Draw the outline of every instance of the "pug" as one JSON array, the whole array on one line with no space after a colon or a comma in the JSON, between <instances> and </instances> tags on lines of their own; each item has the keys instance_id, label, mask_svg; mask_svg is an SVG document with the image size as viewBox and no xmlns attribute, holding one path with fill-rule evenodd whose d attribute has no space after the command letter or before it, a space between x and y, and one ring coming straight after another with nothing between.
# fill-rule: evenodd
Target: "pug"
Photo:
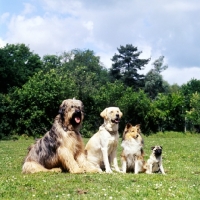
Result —
<instances>
[{"instance_id":1,"label":"pug","mask_svg":"<svg viewBox=\"0 0 200 200\"><path fill-rule=\"evenodd\" d=\"M146 171L147 174L158 173L160 172L161 173L165 175L165 173L162 163L162 146L153 146L152 148L151 146L152 154L151 153L150 158L147 160L146 167L147 168Z\"/></svg>"}]
</instances>

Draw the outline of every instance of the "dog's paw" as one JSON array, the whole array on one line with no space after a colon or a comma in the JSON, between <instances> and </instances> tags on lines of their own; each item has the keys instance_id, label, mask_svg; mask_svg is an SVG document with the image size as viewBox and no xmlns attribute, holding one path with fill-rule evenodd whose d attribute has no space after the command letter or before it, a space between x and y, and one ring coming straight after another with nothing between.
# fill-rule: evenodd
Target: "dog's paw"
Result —
<instances>
[{"instance_id":1,"label":"dog's paw","mask_svg":"<svg viewBox=\"0 0 200 200\"><path fill-rule=\"evenodd\" d=\"M116 172L121 172L119 168L117 166L115 169Z\"/></svg>"},{"instance_id":2,"label":"dog's paw","mask_svg":"<svg viewBox=\"0 0 200 200\"><path fill-rule=\"evenodd\" d=\"M121 173L127 173L120 170L113 170L114 172Z\"/></svg>"},{"instance_id":3,"label":"dog's paw","mask_svg":"<svg viewBox=\"0 0 200 200\"><path fill-rule=\"evenodd\" d=\"M77 174L81 173L85 173L85 170L81 168L77 168L69 172L72 173Z\"/></svg>"},{"instance_id":4,"label":"dog's paw","mask_svg":"<svg viewBox=\"0 0 200 200\"><path fill-rule=\"evenodd\" d=\"M58 172L62 172L61 168L54 168L49 171L60 173Z\"/></svg>"},{"instance_id":5,"label":"dog's paw","mask_svg":"<svg viewBox=\"0 0 200 200\"><path fill-rule=\"evenodd\" d=\"M153 174L151 172L147 171L146 170L146 174Z\"/></svg>"},{"instance_id":6,"label":"dog's paw","mask_svg":"<svg viewBox=\"0 0 200 200\"><path fill-rule=\"evenodd\" d=\"M112 173L114 172L110 169L106 169L106 171L104 172L108 173Z\"/></svg>"},{"instance_id":7,"label":"dog's paw","mask_svg":"<svg viewBox=\"0 0 200 200\"><path fill-rule=\"evenodd\" d=\"M91 169L86 169L86 172L93 173L101 173L103 171L99 168L89 168Z\"/></svg>"}]
</instances>

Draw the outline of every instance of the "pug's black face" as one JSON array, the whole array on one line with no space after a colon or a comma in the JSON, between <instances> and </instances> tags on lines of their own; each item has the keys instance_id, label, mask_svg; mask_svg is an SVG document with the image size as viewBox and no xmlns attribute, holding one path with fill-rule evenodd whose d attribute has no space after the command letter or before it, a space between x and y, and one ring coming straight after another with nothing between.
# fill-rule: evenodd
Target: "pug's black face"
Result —
<instances>
[{"instance_id":1,"label":"pug's black face","mask_svg":"<svg viewBox=\"0 0 200 200\"><path fill-rule=\"evenodd\" d=\"M151 147L152 150L155 156L157 157L162 155L162 146L154 146L156 147Z\"/></svg>"}]
</instances>

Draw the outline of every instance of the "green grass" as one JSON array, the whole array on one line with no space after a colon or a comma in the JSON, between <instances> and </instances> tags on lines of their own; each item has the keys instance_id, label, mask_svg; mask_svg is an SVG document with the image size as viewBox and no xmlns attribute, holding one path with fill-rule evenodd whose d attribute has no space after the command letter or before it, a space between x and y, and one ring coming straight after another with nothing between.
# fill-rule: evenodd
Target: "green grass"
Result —
<instances>
[{"instance_id":1,"label":"green grass","mask_svg":"<svg viewBox=\"0 0 200 200\"><path fill-rule=\"evenodd\" d=\"M33 139L27 139L18 138L20 140L0 141L0 199L79 199L90 199L94 200L99 199L134 199L141 200L168 199L188 199L195 200L200 198L200 135L196 135L177 133L161 133L147 137L144 137L145 143L145 159L147 159L151 152L150 147L154 145L163 145L163 164L167 174L166 176L159 174L147 175L149 174L140 174L136 175L131 173L127 174L116 173L110 174L88 174L50 173L41 173L25 175L21 173L22 162L27 152L27 147L34 142ZM120 158L121 148L119 144L118 153L118 158ZM84 142L88 141L84 138Z\"/></svg>"}]
</instances>

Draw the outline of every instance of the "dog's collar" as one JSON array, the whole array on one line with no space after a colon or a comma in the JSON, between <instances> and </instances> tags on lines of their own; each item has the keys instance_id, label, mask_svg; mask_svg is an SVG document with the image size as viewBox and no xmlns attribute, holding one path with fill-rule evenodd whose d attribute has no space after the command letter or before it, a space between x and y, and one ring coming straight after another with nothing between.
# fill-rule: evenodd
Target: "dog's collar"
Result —
<instances>
[{"instance_id":1,"label":"dog's collar","mask_svg":"<svg viewBox=\"0 0 200 200\"><path fill-rule=\"evenodd\" d=\"M111 131L107 128L105 124L103 124L102 127L103 127L112 135L114 135L118 132L116 131Z\"/></svg>"}]
</instances>

